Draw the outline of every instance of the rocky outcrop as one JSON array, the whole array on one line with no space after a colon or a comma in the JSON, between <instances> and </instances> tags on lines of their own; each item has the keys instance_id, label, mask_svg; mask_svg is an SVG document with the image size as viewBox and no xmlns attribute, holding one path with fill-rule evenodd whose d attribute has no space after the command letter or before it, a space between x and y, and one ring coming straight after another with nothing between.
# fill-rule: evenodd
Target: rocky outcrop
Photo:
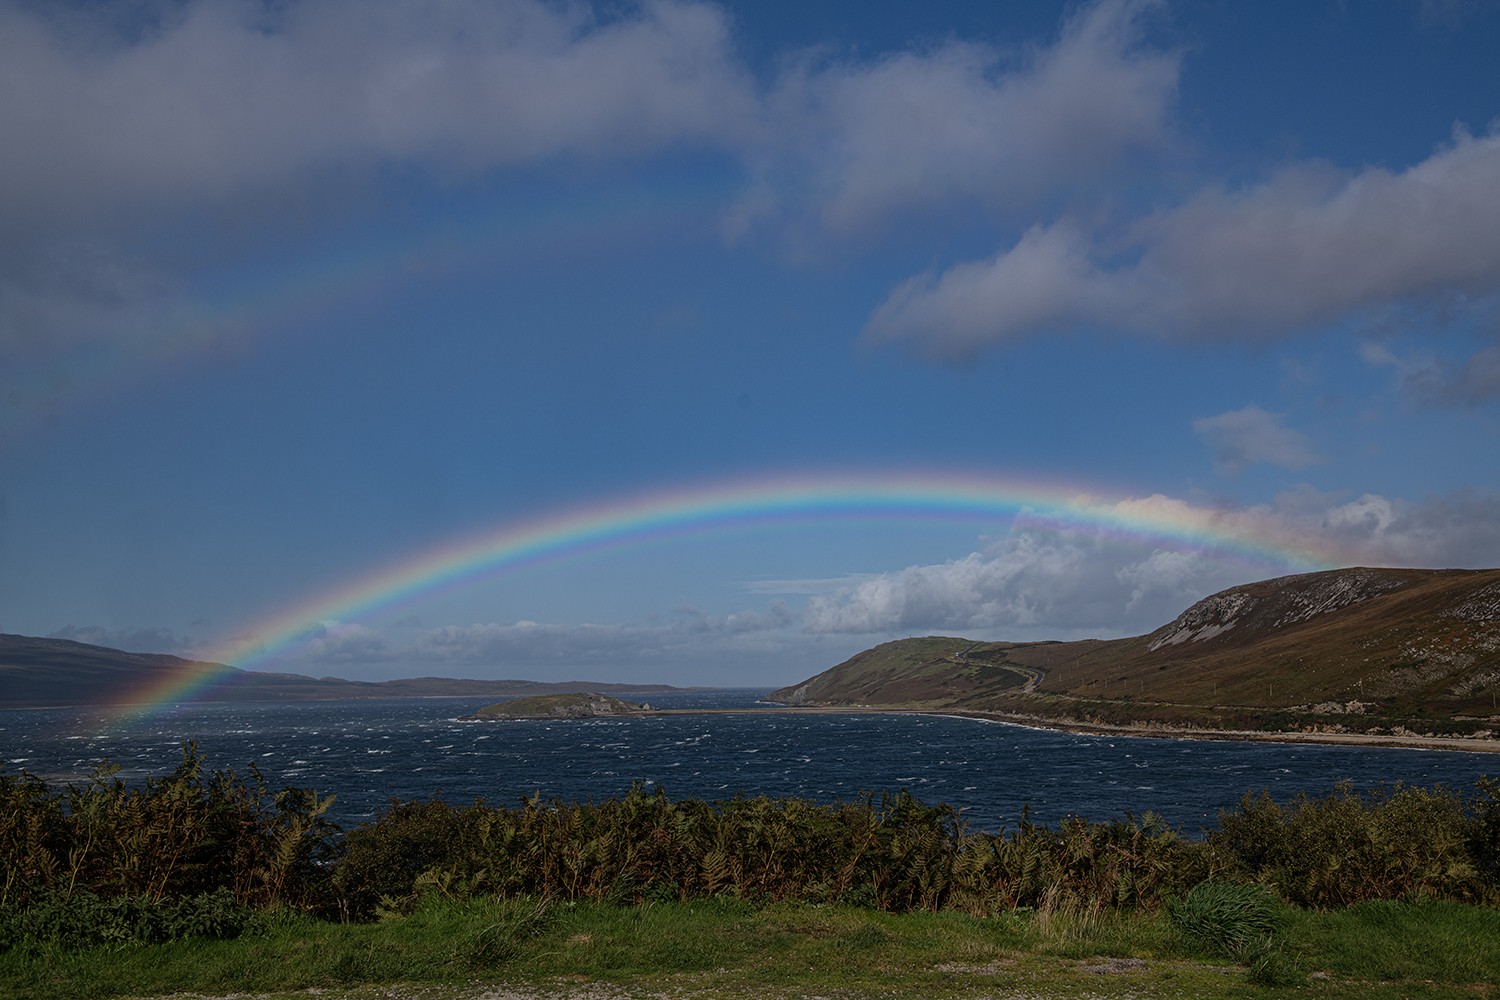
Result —
<instances>
[{"instance_id":1,"label":"rocky outcrop","mask_svg":"<svg viewBox=\"0 0 1500 1000\"><path fill-rule=\"evenodd\" d=\"M1357 568L1346 570L1284 577L1223 591L1195 603L1171 623L1151 634L1148 650L1154 651L1168 645L1211 640L1237 627L1242 631L1236 638L1245 641L1245 632L1269 633L1297 625L1409 585L1413 581L1389 571Z\"/></svg>"}]
</instances>

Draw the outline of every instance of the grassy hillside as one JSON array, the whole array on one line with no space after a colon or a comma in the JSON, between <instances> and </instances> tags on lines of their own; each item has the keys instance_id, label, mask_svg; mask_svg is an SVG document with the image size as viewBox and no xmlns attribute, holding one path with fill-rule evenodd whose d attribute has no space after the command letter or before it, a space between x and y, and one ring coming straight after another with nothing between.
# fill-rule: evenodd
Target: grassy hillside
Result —
<instances>
[{"instance_id":1,"label":"grassy hillside","mask_svg":"<svg viewBox=\"0 0 1500 1000\"><path fill-rule=\"evenodd\" d=\"M1273 714L1314 718L1331 727L1363 728L1371 719L1447 720L1484 727L1500 708L1500 571L1354 569L1285 577L1232 588L1198 602L1173 621L1148 635L1122 639L1031 643L979 642L947 637L901 640L875 647L803 683L773 693L770 700L809 705L903 705L1031 712L1115 721L1151 718L1166 722L1257 727Z\"/></svg>"},{"instance_id":2,"label":"grassy hillside","mask_svg":"<svg viewBox=\"0 0 1500 1000\"><path fill-rule=\"evenodd\" d=\"M860 653L847 661L798 685L776 691L766 699L793 705L876 704L916 701L939 697L954 681L955 656L974 644L971 640L950 637L930 636L889 642Z\"/></svg>"}]
</instances>

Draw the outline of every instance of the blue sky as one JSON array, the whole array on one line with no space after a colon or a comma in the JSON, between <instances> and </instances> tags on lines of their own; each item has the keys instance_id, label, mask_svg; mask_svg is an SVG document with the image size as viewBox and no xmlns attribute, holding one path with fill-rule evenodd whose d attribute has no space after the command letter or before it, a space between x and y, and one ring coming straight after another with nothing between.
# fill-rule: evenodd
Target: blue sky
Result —
<instances>
[{"instance_id":1,"label":"blue sky","mask_svg":"<svg viewBox=\"0 0 1500 1000\"><path fill-rule=\"evenodd\" d=\"M547 4L528 0L295 0L291 2L0 4L0 402L0 630L187 655L211 653L290 609L465 537L635 495L792 476L945 474L1048 484L1117 504L1152 498L1340 551L1350 565L1500 566L1500 8L1476 1L1293 2ZM495 576L364 619L310 618L309 638L275 668L369 679L419 675L757 684L794 682L880 640L926 632L1020 639L1139 634L1202 596L1268 573L1213 550L998 518L986 523L824 521L668 538Z\"/></svg>"}]
</instances>

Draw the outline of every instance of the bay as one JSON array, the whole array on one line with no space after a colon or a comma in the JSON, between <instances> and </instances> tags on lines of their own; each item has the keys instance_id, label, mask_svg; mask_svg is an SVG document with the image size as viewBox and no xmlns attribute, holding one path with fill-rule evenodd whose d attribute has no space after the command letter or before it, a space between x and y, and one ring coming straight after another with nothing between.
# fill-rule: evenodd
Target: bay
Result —
<instances>
[{"instance_id":1,"label":"bay","mask_svg":"<svg viewBox=\"0 0 1500 1000\"><path fill-rule=\"evenodd\" d=\"M104 713L75 709L0 713L0 757L9 775L22 767L49 781L82 781L107 757L127 782L167 774L180 760L183 740L196 740L207 767L245 772L253 763L273 788L291 785L339 795L331 816L347 828L373 818L391 800L439 796L457 805L479 798L508 806L539 792L543 799L600 800L624 794L634 783L679 799L791 794L828 802L905 789L922 801L957 806L973 826L991 831L1015 824L1028 803L1036 821L1052 823L1072 814L1099 820L1152 811L1194 836L1247 792L1265 788L1280 802L1304 791L1322 793L1344 779L1361 789L1397 782L1466 788L1482 775L1500 773L1492 755L1449 751L1088 736L942 716L885 714L791 715L755 705L765 688L647 696L657 708L747 708L746 713L555 721L458 722L487 699L370 700L324 703L183 706L127 727L111 729Z\"/></svg>"}]
</instances>

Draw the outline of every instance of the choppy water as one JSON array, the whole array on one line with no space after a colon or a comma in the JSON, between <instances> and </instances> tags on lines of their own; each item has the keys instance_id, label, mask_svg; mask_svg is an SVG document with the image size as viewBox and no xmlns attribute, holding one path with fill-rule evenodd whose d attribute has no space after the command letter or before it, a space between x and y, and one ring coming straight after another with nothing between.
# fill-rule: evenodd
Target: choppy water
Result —
<instances>
[{"instance_id":1,"label":"choppy water","mask_svg":"<svg viewBox=\"0 0 1500 1000\"><path fill-rule=\"evenodd\" d=\"M1483 774L1500 774L1500 758L1458 752L1086 736L940 716L736 714L558 721L456 722L487 702L487 698L196 706L125 732L100 733L101 715L73 710L0 713L0 759L50 780L82 780L106 755L127 779L168 773L179 760L182 740L197 739L209 767L243 771L253 762L273 786L310 786L339 793L333 817L347 826L372 817L391 797L416 798L435 794L457 804L479 797L506 805L534 792L571 801L619 796L634 783L664 787L672 798L794 794L826 801L904 787L923 800L960 806L973 825L992 830L1015 822L1026 802L1042 822L1077 813L1096 820L1152 810L1194 834L1248 790L1266 788L1280 801L1303 791L1324 791L1344 777L1360 788L1389 783L1468 785ZM764 689L649 696L657 707L751 707Z\"/></svg>"}]
</instances>

